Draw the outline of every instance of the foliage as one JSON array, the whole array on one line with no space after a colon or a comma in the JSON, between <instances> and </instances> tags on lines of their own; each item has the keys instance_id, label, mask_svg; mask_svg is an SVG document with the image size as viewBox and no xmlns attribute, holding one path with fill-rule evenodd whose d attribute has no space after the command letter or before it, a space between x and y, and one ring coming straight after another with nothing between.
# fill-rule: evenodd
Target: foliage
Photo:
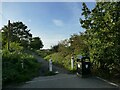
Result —
<instances>
[{"instance_id":1,"label":"foliage","mask_svg":"<svg viewBox=\"0 0 120 90\"><path fill-rule=\"evenodd\" d=\"M71 45L70 48L71 48L75 55L80 55L78 54L85 55L87 56L89 51L88 48L88 47L85 41L85 37L83 33L80 33L80 35L75 34L71 36L69 41Z\"/></svg>"},{"instance_id":2,"label":"foliage","mask_svg":"<svg viewBox=\"0 0 120 90\"><path fill-rule=\"evenodd\" d=\"M10 51L13 52L19 53L19 52L23 51L23 48L20 43L11 42L10 45ZM3 49L7 50L7 47L8 43L5 44L7 45L4 45Z\"/></svg>"},{"instance_id":3,"label":"foliage","mask_svg":"<svg viewBox=\"0 0 120 90\"><path fill-rule=\"evenodd\" d=\"M10 51L4 50L3 51L2 60L3 58L2 67L3 65L2 70L3 68L2 72L3 70L2 75L3 85L10 83L21 82L28 80L29 80L33 77L36 76L40 67L40 66L39 62L38 64L35 58L31 55L24 53L8 52ZM22 63L24 64L24 67L22 68L21 62Z\"/></svg>"},{"instance_id":4,"label":"foliage","mask_svg":"<svg viewBox=\"0 0 120 90\"><path fill-rule=\"evenodd\" d=\"M33 40L30 42L30 47L34 49L38 50L43 47L43 44L40 38L39 37L35 37L31 39Z\"/></svg>"},{"instance_id":5,"label":"foliage","mask_svg":"<svg viewBox=\"0 0 120 90\"><path fill-rule=\"evenodd\" d=\"M81 34L76 34L70 35L72 36L68 39L66 39L58 43L58 45L56 45L51 48L53 52L53 53L45 57L45 59L49 60L51 58L53 61L53 63L57 64L69 70L71 70L71 58L74 54L74 62L75 60L74 65L74 71L76 68L76 56L79 55L89 55L88 51L89 53L88 47L85 41L84 42L85 37L83 33L79 33Z\"/></svg>"},{"instance_id":6,"label":"foliage","mask_svg":"<svg viewBox=\"0 0 120 90\"><path fill-rule=\"evenodd\" d=\"M30 30L26 29L29 28L24 24L21 22L12 22L14 23L10 23L10 31L8 31L8 25L6 25L1 29L3 30L2 34L2 38L3 40L2 41L4 46L7 42L7 39L9 38L11 42L15 42L20 43L25 47L28 46L29 43L27 43L31 40L32 36L32 33L31 35ZM8 38L8 33L9 33L9 37Z\"/></svg>"},{"instance_id":7,"label":"foliage","mask_svg":"<svg viewBox=\"0 0 120 90\"><path fill-rule=\"evenodd\" d=\"M59 46L60 45L55 45L51 47L52 51L54 52L58 52Z\"/></svg>"},{"instance_id":8,"label":"foliage","mask_svg":"<svg viewBox=\"0 0 120 90\"><path fill-rule=\"evenodd\" d=\"M20 45L24 47L25 49L30 47L31 48L35 49L39 49L43 47L43 44L40 38L38 37L33 37L32 39L32 33L31 35L30 31L26 25L21 22L12 22L14 23L10 23L10 30L9 32L8 25L5 25L4 28L3 26L1 30L3 31L2 34L2 45L4 48L4 44L5 45L9 42L7 41L11 42L20 43Z\"/></svg>"},{"instance_id":9,"label":"foliage","mask_svg":"<svg viewBox=\"0 0 120 90\"><path fill-rule=\"evenodd\" d=\"M97 2L95 7L94 9L90 11L86 5L87 4L83 3L83 10L82 14L84 17L84 19L80 19L80 24L81 22L82 27L86 29L85 33L87 45L89 45L89 48L90 56L93 61L94 68L101 69L103 73L105 73L109 75L109 77L113 75L113 69L114 70L118 72L114 72L114 75L120 72L119 67L120 69L120 56L119 52L120 54L119 48L120 50L120 29L119 31L120 25L120 2L104 2L106 3L101 2Z\"/></svg>"},{"instance_id":10,"label":"foliage","mask_svg":"<svg viewBox=\"0 0 120 90\"><path fill-rule=\"evenodd\" d=\"M95 8L94 8L91 10L89 9L85 3L83 3L82 13L81 14L85 17L81 19L80 18L80 23L83 28L87 30L83 33L78 34L80 35L75 34L71 35L71 37L60 42L56 45L52 47L53 53L44 58L50 60L48 59L52 58L53 62L57 63L65 67L70 69L70 60L72 55L74 55L76 57L77 55L90 56L91 61L92 65L92 72L103 77L113 78L118 77L119 79L120 73L120 32L119 27L120 29L120 2L97 2Z\"/></svg>"},{"instance_id":11,"label":"foliage","mask_svg":"<svg viewBox=\"0 0 120 90\"><path fill-rule=\"evenodd\" d=\"M3 85L9 84L12 83L16 83L26 81L31 79L37 75L38 75L40 67L40 63L38 63L34 56L33 56L29 54L25 53L27 49L29 49L31 42L34 43L30 40L32 40L32 33L31 35L30 30L28 30L26 25L21 22L12 22L14 23L10 23L10 31L8 31L8 25L5 25L2 29L2 49L2 77ZM37 48L33 48L35 49L42 48L43 46L42 42L39 37L34 37L36 38L33 38L35 42L33 46ZM8 48L8 41L9 43L9 51ZM37 46L34 45L36 44ZM1 36L1 32L0 34Z\"/></svg>"},{"instance_id":12,"label":"foliage","mask_svg":"<svg viewBox=\"0 0 120 90\"><path fill-rule=\"evenodd\" d=\"M46 57L46 56L51 54L53 52L49 50L35 50L35 51L39 56L43 58Z\"/></svg>"},{"instance_id":13,"label":"foliage","mask_svg":"<svg viewBox=\"0 0 120 90\"><path fill-rule=\"evenodd\" d=\"M52 59L53 64L57 65L58 66L63 67L68 70L71 70L71 55L67 54L69 55L66 55L66 56L61 53L57 52L59 53L55 53L48 55L43 59L48 60ZM76 67L75 65L75 67L74 70Z\"/></svg>"}]
</instances>

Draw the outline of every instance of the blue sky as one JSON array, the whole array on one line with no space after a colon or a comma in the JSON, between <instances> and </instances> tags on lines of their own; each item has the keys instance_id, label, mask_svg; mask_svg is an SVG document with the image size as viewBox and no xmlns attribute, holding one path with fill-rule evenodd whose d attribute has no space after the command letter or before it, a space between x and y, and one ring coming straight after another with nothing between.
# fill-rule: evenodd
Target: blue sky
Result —
<instances>
[{"instance_id":1,"label":"blue sky","mask_svg":"<svg viewBox=\"0 0 120 90\"><path fill-rule=\"evenodd\" d=\"M22 21L24 24L28 26L28 29L30 29L33 36L39 36L43 42L44 46L45 49L57 44L59 40L60 41L69 38L71 34L82 32L85 30L83 29L82 29L80 24L79 22L79 18L82 18L81 14L82 10L82 2L73 2L75 3L67 2L7 2L3 2L2 5L2 11L0 15L2 15L2 25L0 25L0 27L7 24L7 20L11 20L11 22ZM87 6L91 9L94 8L95 4L95 2L86 2Z\"/></svg>"}]
</instances>

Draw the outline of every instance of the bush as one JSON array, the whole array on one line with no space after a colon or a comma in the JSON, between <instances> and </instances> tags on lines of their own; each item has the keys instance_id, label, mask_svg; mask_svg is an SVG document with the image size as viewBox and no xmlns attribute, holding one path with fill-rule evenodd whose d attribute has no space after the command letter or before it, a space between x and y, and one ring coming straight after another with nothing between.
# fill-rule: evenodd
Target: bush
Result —
<instances>
[{"instance_id":1,"label":"bush","mask_svg":"<svg viewBox=\"0 0 120 90\"><path fill-rule=\"evenodd\" d=\"M2 71L3 85L4 85L15 82L21 82L29 80L33 77L37 75L40 67L40 65L35 58L31 55L21 52L18 53L14 52L10 52L6 50L3 50L2 61L3 59L2 66L3 66ZM22 68L21 62L22 63L24 64L24 67Z\"/></svg>"},{"instance_id":2,"label":"bush","mask_svg":"<svg viewBox=\"0 0 120 90\"><path fill-rule=\"evenodd\" d=\"M65 57L60 54L62 53L55 53L51 54L47 56L43 59L48 60L51 58L54 64L58 65L59 66L63 67L68 70L71 71L71 57L72 56L68 55ZM75 71L76 67L76 65L74 68Z\"/></svg>"},{"instance_id":3,"label":"bush","mask_svg":"<svg viewBox=\"0 0 120 90\"><path fill-rule=\"evenodd\" d=\"M43 50L36 50L35 52L40 56L43 58L46 57L46 56L51 54L52 52L51 51Z\"/></svg>"}]
</instances>

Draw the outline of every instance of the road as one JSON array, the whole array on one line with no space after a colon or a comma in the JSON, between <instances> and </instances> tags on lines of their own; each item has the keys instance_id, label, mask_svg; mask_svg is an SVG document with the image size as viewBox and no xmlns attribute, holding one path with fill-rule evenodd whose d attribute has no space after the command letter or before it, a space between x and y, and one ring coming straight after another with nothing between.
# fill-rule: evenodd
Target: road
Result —
<instances>
[{"instance_id":1,"label":"road","mask_svg":"<svg viewBox=\"0 0 120 90\"><path fill-rule=\"evenodd\" d=\"M48 62L38 56L34 54L34 55L37 59L38 61L42 63L42 68L45 68L41 70L43 71L40 70L40 74L40 76L33 79L33 80L25 82L24 84L18 86L14 86L14 88L20 88L18 89L27 88L34 88L32 89L37 88L102 88L100 89L106 88L112 90L110 89L117 90L118 90L118 87L120 90L119 86L114 85L110 84L110 81L109 83L98 78L93 76L86 78L82 78L78 76L75 74L69 74L67 71L56 66L53 67L54 72L55 71L58 71L59 73L59 74L51 76L44 76L44 73L42 76L41 73L42 73L46 72L48 69Z\"/></svg>"}]
</instances>

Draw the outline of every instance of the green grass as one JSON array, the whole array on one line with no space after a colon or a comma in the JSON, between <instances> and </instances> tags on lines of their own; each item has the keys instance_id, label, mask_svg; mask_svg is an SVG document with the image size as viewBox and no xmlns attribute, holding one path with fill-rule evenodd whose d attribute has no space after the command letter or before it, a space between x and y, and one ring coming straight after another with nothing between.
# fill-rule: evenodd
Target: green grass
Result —
<instances>
[{"instance_id":1,"label":"green grass","mask_svg":"<svg viewBox=\"0 0 120 90\"><path fill-rule=\"evenodd\" d=\"M66 69L67 70L71 71L75 71L76 69L76 61L74 64L74 68L75 69L71 70L71 57L72 56L68 55L65 57L62 56L61 53L55 53L51 54L45 57L44 59L47 60L52 59L53 64L57 65Z\"/></svg>"}]
</instances>

